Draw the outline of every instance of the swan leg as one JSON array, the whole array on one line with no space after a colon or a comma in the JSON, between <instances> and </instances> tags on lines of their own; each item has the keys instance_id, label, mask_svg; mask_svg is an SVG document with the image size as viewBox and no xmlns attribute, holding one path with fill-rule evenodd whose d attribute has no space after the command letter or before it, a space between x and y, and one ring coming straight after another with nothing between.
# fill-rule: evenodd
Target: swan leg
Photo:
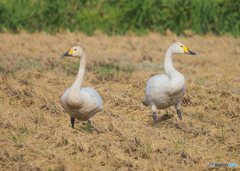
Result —
<instances>
[{"instance_id":1,"label":"swan leg","mask_svg":"<svg viewBox=\"0 0 240 171\"><path fill-rule=\"evenodd\" d=\"M93 117L92 117L88 120L87 125L87 131L90 132L91 126L91 121Z\"/></svg>"},{"instance_id":2,"label":"swan leg","mask_svg":"<svg viewBox=\"0 0 240 171\"><path fill-rule=\"evenodd\" d=\"M156 120L157 118L156 112L153 112L153 117L156 127L157 128L158 128Z\"/></svg>"},{"instance_id":3,"label":"swan leg","mask_svg":"<svg viewBox=\"0 0 240 171\"><path fill-rule=\"evenodd\" d=\"M151 106L153 113L153 117L156 127L157 128L158 128L157 123L156 119L157 120L156 110L156 106L154 105Z\"/></svg>"},{"instance_id":4,"label":"swan leg","mask_svg":"<svg viewBox=\"0 0 240 171\"><path fill-rule=\"evenodd\" d=\"M75 118L70 117L72 118L71 119L72 128L74 128L74 124Z\"/></svg>"},{"instance_id":5,"label":"swan leg","mask_svg":"<svg viewBox=\"0 0 240 171\"><path fill-rule=\"evenodd\" d=\"M177 113L180 120L182 120L181 111L179 110L177 110Z\"/></svg>"},{"instance_id":6,"label":"swan leg","mask_svg":"<svg viewBox=\"0 0 240 171\"><path fill-rule=\"evenodd\" d=\"M88 120L87 125L91 126L91 120Z\"/></svg>"},{"instance_id":7,"label":"swan leg","mask_svg":"<svg viewBox=\"0 0 240 171\"><path fill-rule=\"evenodd\" d=\"M177 114L180 120L182 120L181 111L180 110L181 106L180 101L179 103L175 105L176 111L177 109Z\"/></svg>"},{"instance_id":8,"label":"swan leg","mask_svg":"<svg viewBox=\"0 0 240 171\"><path fill-rule=\"evenodd\" d=\"M90 132L91 126L91 120L88 120L86 127L87 127L87 132Z\"/></svg>"}]
</instances>

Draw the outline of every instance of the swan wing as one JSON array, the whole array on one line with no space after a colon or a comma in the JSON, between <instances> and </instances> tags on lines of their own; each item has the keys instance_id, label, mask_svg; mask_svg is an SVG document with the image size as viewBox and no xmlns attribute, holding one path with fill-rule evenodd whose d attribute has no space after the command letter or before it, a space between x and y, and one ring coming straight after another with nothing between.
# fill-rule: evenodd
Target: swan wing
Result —
<instances>
[{"instance_id":1,"label":"swan wing","mask_svg":"<svg viewBox=\"0 0 240 171\"><path fill-rule=\"evenodd\" d=\"M160 89L164 90L167 86L169 82L169 80L167 76L165 75L167 74L162 74L160 75L156 75L150 78L147 83L146 87L145 92L146 95L150 93L151 92L156 92L158 88L159 89Z\"/></svg>"},{"instance_id":2,"label":"swan wing","mask_svg":"<svg viewBox=\"0 0 240 171\"><path fill-rule=\"evenodd\" d=\"M101 96L99 94L95 89L88 87L85 87L81 88L81 93L82 91L86 93L96 102L99 107L100 110L98 111L102 111L103 108Z\"/></svg>"},{"instance_id":3,"label":"swan wing","mask_svg":"<svg viewBox=\"0 0 240 171\"><path fill-rule=\"evenodd\" d=\"M165 103L165 102L168 98L166 92L169 82L169 80L165 73L160 75L157 75L150 78L147 83L145 91L146 100L145 98L143 102L145 106L145 104L147 104L151 106L154 104L156 106L158 106L159 103Z\"/></svg>"}]
</instances>

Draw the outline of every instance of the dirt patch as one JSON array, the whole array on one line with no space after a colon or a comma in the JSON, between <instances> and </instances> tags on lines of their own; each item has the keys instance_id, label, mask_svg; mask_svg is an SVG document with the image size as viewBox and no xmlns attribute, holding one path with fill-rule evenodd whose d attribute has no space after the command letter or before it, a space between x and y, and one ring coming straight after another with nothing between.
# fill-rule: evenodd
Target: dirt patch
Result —
<instances>
[{"instance_id":1,"label":"dirt patch","mask_svg":"<svg viewBox=\"0 0 240 171\"><path fill-rule=\"evenodd\" d=\"M240 95L239 91L240 79L239 75L240 71L240 40L227 35L222 37L208 35L201 37L194 35L190 37L178 37L173 34L165 36L155 33L151 33L147 36L139 36L133 35L110 37L100 34L90 37L77 33L60 33L54 36L43 33L28 34L24 33L14 35L5 33L0 35L0 70L1 74L0 83L0 128L2 135L0 139L0 170L133 170L189 170L198 168L200 170L210 170L210 163L240 163ZM155 128L150 108L144 107L141 103L144 98L144 92L147 80L154 75L164 73L163 63L165 54L170 45L177 41L181 41L192 51L197 53L197 56L175 55L173 64L185 77L187 90L182 102L182 111L183 121L179 121L174 108L157 112L159 129ZM70 116L60 107L60 98L66 89L71 86L76 77L79 60L69 58L61 59L60 55L74 45L80 45L85 51L87 58L87 69L82 86L96 88L103 100L104 109L93 118L91 134L84 130L85 122L76 121L75 130L70 127Z\"/></svg>"}]
</instances>

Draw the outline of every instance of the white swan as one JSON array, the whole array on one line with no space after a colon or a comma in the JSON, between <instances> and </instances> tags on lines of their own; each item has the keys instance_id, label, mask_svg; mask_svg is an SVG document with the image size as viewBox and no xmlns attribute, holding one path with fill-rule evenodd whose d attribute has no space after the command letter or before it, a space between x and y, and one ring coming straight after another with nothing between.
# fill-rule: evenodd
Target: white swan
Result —
<instances>
[{"instance_id":1,"label":"white swan","mask_svg":"<svg viewBox=\"0 0 240 171\"><path fill-rule=\"evenodd\" d=\"M103 108L102 101L101 97L97 91L89 87L85 87L81 88L81 86L83 79L85 71L86 63L86 57L84 52L82 48L78 46L74 46L65 53L60 56L63 57L71 57L80 58L80 63L79 70L77 76L77 77L71 87L66 90L61 98L61 105L65 110L71 117L71 120L72 128L74 128L74 124L75 118L82 121L88 121L87 125L91 128L91 121L93 117L97 112L102 111Z\"/></svg>"},{"instance_id":2,"label":"white swan","mask_svg":"<svg viewBox=\"0 0 240 171\"><path fill-rule=\"evenodd\" d=\"M183 97L185 93L185 80L184 76L173 67L172 60L174 54L185 54L196 55L196 53L190 51L186 46L179 42L177 42L170 46L166 53L164 62L165 74L158 75L151 77L148 81L146 86L145 93L146 98L143 101L143 105L151 107L153 112L153 118L156 125L156 109L165 109L169 107L174 105L177 111L178 117L179 117L181 121L182 119L180 108L181 106L180 102Z\"/></svg>"}]
</instances>

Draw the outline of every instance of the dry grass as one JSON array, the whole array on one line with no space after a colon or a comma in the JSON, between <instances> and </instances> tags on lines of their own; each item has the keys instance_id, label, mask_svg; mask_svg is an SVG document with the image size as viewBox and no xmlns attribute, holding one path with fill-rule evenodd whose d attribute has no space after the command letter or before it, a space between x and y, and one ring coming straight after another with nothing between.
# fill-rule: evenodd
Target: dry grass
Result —
<instances>
[{"instance_id":1,"label":"dry grass","mask_svg":"<svg viewBox=\"0 0 240 171\"><path fill-rule=\"evenodd\" d=\"M190 35L190 37L177 37L169 32L165 37L153 32L146 36L131 35L120 37L108 37L97 33L92 37L88 37L80 33L63 33L52 36L42 33L38 33L31 35L24 33L18 35L0 34L0 69L1 73L0 88L0 128L1 132L0 143L0 170L124 170L210 170L210 163L240 163L240 86L240 39L235 39L227 35L221 38L210 35L202 37ZM187 91L182 102L182 111L183 121L179 120L173 107L167 111L157 111L159 129L155 128L150 108L144 107L141 103L144 98L144 91L147 80L153 75L164 73L163 64L165 52L174 41L181 41L191 50L197 53L197 56L179 55L174 56L174 67L185 75ZM62 59L58 56L74 45L79 45L83 47L87 56L87 69L84 79L83 86L88 86L96 89L102 95L104 110L93 117L91 134L84 130L84 122L77 121L74 130L70 127L70 116L60 107L60 98L63 93L73 82L77 73L78 61L74 59ZM111 62L116 68L111 70L112 65L106 65ZM110 69L104 71L103 66Z\"/></svg>"}]
</instances>

